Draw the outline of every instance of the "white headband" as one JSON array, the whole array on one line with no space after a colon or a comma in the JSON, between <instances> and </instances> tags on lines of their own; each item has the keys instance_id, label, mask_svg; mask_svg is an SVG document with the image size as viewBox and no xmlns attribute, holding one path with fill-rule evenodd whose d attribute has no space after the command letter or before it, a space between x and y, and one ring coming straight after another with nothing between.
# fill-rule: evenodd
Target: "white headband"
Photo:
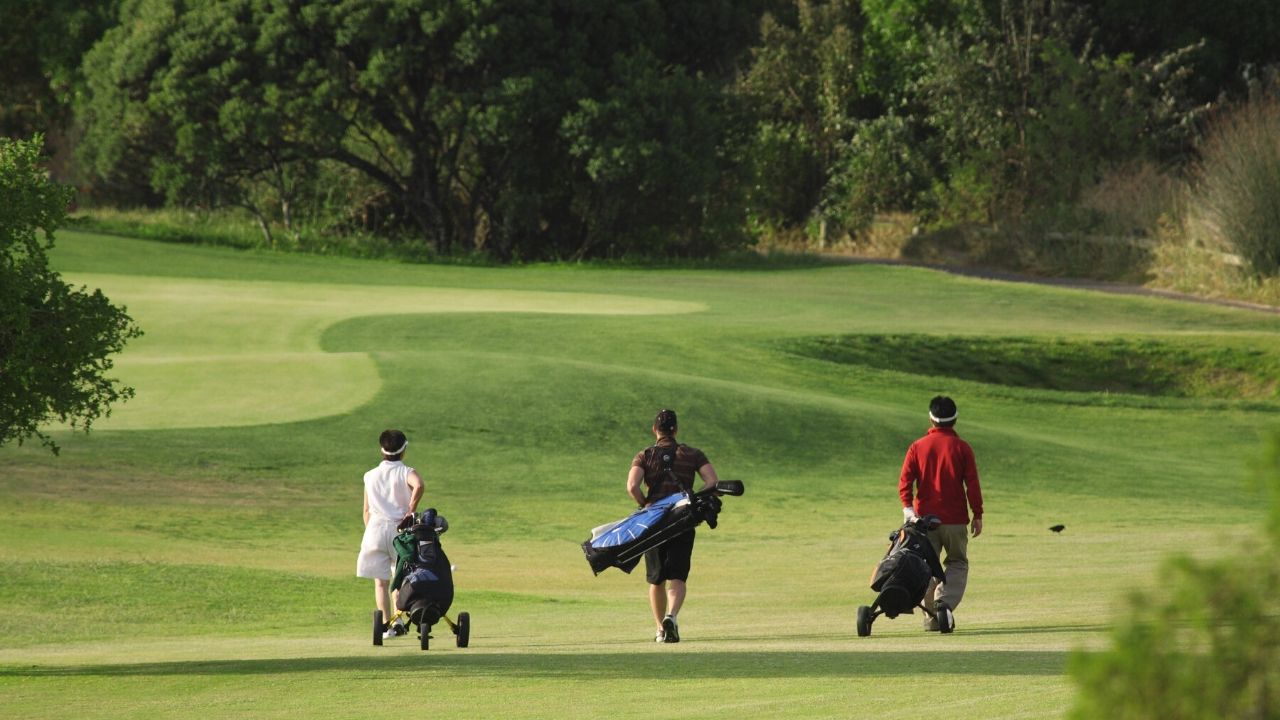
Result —
<instances>
[{"instance_id":1,"label":"white headband","mask_svg":"<svg viewBox=\"0 0 1280 720\"><path fill-rule=\"evenodd\" d=\"M940 418L934 415L932 411L930 411L929 416L932 421L938 423L942 423L951 422L956 420L958 416L958 412L954 413L949 417L945 418Z\"/></svg>"},{"instance_id":2,"label":"white headband","mask_svg":"<svg viewBox=\"0 0 1280 720\"><path fill-rule=\"evenodd\" d=\"M407 449L408 443L407 438L405 442L398 450L393 451L389 451L384 449L379 448L384 456L388 456L397 455L403 453Z\"/></svg>"}]
</instances>

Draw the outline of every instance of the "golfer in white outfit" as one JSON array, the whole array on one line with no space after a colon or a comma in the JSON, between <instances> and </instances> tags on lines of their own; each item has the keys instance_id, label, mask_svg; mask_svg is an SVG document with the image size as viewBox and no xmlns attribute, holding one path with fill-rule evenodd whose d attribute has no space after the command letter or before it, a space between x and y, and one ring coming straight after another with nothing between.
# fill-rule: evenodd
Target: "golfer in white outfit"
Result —
<instances>
[{"instance_id":1,"label":"golfer in white outfit","mask_svg":"<svg viewBox=\"0 0 1280 720\"><path fill-rule=\"evenodd\" d=\"M365 529L357 562L356 576L374 580L376 605L384 618L391 618L391 602L389 586L394 571L396 559L393 544L401 521L415 512L424 490L423 482L416 470L403 464L403 459L408 443L404 433L398 430L386 430L379 436L383 461L364 475L364 501L363 518ZM404 635L403 624L397 623L396 627L388 628L386 636Z\"/></svg>"}]
</instances>

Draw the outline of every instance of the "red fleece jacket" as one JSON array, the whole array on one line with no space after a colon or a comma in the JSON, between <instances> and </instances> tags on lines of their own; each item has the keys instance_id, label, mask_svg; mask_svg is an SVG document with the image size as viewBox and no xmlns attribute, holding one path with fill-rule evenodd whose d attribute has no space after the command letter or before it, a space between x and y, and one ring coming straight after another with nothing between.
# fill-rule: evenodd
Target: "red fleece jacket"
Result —
<instances>
[{"instance_id":1,"label":"red fleece jacket","mask_svg":"<svg viewBox=\"0 0 1280 720\"><path fill-rule=\"evenodd\" d=\"M913 443L906 453L899 482L899 492L903 507L913 506L917 516L936 515L946 524L968 524L970 506L974 517L981 518L983 513L982 499L976 462L972 448L951 429L934 427L923 437Z\"/></svg>"}]
</instances>

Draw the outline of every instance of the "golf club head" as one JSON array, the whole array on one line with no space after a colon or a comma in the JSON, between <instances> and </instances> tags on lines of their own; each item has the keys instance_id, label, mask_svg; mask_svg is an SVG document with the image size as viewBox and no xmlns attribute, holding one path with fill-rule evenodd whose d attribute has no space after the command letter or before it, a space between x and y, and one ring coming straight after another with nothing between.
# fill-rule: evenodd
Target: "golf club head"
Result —
<instances>
[{"instance_id":1,"label":"golf club head","mask_svg":"<svg viewBox=\"0 0 1280 720\"><path fill-rule=\"evenodd\" d=\"M744 485L742 481L738 480L722 480L717 483L715 487L716 493L720 495L738 496L742 496L744 492Z\"/></svg>"}]
</instances>

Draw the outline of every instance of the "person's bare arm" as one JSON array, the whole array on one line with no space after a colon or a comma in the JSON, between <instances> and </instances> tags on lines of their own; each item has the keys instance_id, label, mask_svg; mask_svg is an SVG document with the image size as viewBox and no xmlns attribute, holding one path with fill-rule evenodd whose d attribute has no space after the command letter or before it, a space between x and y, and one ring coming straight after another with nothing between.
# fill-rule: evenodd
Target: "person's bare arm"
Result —
<instances>
[{"instance_id":1,"label":"person's bare arm","mask_svg":"<svg viewBox=\"0 0 1280 720\"><path fill-rule=\"evenodd\" d=\"M698 474L702 479L703 483L702 489L707 489L714 488L718 482L718 478L715 470L711 463L708 462L696 470Z\"/></svg>"},{"instance_id":2,"label":"person's bare arm","mask_svg":"<svg viewBox=\"0 0 1280 720\"><path fill-rule=\"evenodd\" d=\"M424 493L424 484L422 479L418 473L415 471L408 474L406 481L411 491L409 514L412 515L416 513L416 509Z\"/></svg>"},{"instance_id":3,"label":"person's bare arm","mask_svg":"<svg viewBox=\"0 0 1280 720\"><path fill-rule=\"evenodd\" d=\"M632 466L629 472L627 480L627 492L639 506L645 506L645 496L641 488L644 475L643 468L636 466Z\"/></svg>"},{"instance_id":4,"label":"person's bare arm","mask_svg":"<svg viewBox=\"0 0 1280 720\"><path fill-rule=\"evenodd\" d=\"M363 523L366 527L369 520L370 514L367 490L366 487L363 497Z\"/></svg>"}]
</instances>

